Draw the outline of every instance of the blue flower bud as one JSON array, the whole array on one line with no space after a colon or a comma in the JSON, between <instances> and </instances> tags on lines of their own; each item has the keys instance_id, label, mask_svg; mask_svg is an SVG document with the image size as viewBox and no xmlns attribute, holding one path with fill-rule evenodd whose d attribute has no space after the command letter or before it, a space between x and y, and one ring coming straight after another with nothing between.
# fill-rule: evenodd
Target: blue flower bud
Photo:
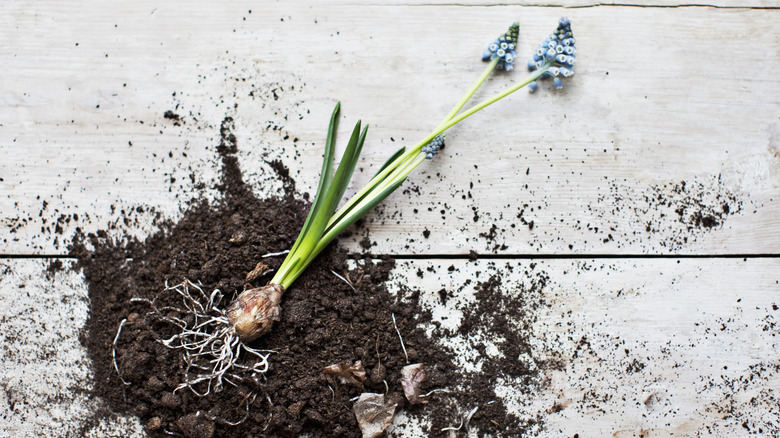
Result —
<instances>
[{"instance_id":1,"label":"blue flower bud","mask_svg":"<svg viewBox=\"0 0 780 438\"><path fill-rule=\"evenodd\" d=\"M573 66L576 61L575 53L576 53L575 41L571 27L571 21L564 17L559 20L558 26L554 32L541 42L537 48L532 60L528 61L528 67L531 72L541 70L540 79L553 78L553 85L556 89L560 89L563 85L562 78L566 78L571 77L574 73ZM533 92L538 88L538 84L534 82L528 85L530 91Z\"/></svg>"},{"instance_id":2,"label":"blue flower bud","mask_svg":"<svg viewBox=\"0 0 780 438\"><path fill-rule=\"evenodd\" d=\"M444 145L445 134L438 135L425 146L421 149L426 155L426 159L432 159Z\"/></svg>"},{"instance_id":3,"label":"blue flower bud","mask_svg":"<svg viewBox=\"0 0 780 438\"><path fill-rule=\"evenodd\" d=\"M495 66L499 69L503 69L508 71L513 69L514 56L515 56L514 50L518 39L519 31L519 23L513 23L505 33L488 46L487 50L483 53L482 57L483 61L491 60L498 58L498 62Z\"/></svg>"}]
</instances>

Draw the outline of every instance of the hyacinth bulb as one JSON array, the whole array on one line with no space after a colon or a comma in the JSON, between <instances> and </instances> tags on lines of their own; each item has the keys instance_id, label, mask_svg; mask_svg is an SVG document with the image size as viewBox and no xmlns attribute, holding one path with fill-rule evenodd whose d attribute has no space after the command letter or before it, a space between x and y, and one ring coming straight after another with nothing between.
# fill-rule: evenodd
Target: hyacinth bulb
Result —
<instances>
[{"instance_id":1,"label":"hyacinth bulb","mask_svg":"<svg viewBox=\"0 0 780 438\"><path fill-rule=\"evenodd\" d=\"M233 301L227 309L228 320L231 328L243 342L250 342L269 332L275 321L279 321L281 316L281 309L279 305L284 289L281 285L269 284L264 286L245 290Z\"/></svg>"}]
</instances>

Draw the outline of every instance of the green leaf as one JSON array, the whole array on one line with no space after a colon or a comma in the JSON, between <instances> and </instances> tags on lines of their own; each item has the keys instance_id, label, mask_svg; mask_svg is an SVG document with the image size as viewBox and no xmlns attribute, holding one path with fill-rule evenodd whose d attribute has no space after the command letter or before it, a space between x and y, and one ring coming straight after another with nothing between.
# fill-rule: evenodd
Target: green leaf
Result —
<instances>
[{"instance_id":1,"label":"green leaf","mask_svg":"<svg viewBox=\"0 0 780 438\"><path fill-rule=\"evenodd\" d=\"M337 102L330 119L326 142L320 179L310 210L302 228L293 246L272 280L271 283L278 284L278 282L288 271L294 267L293 261L296 257L296 253L301 243L305 238L311 226L313 219L324 206L324 195L330 187L333 175L332 170L335 153L335 142L340 113L340 102Z\"/></svg>"},{"instance_id":2,"label":"green leaf","mask_svg":"<svg viewBox=\"0 0 780 438\"><path fill-rule=\"evenodd\" d=\"M390 172L383 178L377 181L373 181L376 177L392 164L399 165L394 161L398 161L405 151L405 147L402 147L394 153L382 166L372 179L373 183L369 182L366 187L371 187L367 191L360 196L357 194L345 204L346 208L342 208L343 211L339 212L338 216L334 216L329 220L329 224L333 225L351 212L365 198L388 178L391 174Z\"/></svg>"},{"instance_id":3,"label":"green leaf","mask_svg":"<svg viewBox=\"0 0 780 438\"><path fill-rule=\"evenodd\" d=\"M335 190L332 195L328 193L331 198L332 204L329 209L328 216L332 215L336 207L343 196L354 172L360 154L364 143L368 128L367 125L361 133L361 123L359 120L354 129L346 150L336 173L332 189ZM339 172L344 172L340 176Z\"/></svg>"},{"instance_id":4,"label":"green leaf","mask_svg":"<svg viewBox=\"0 0 780 438\"><path fill-rule=\"evenodd\" d=\"M382 201L400 186L406 180L406 176L387 187L379 193L372 193L373 191L366 194L363 201L357 204L350 212L337 222L332 225L324 232L325 236L323 240L332 235L330 239L334 238L359 219L375 206ZM366 203L365 199L370 199Z\"/></svg>"},{"instance_id":5,"label":"green leaf","mask_svg":"<svg viewBox=\"0 0 780 438\"><path fill-rule=\"evenodd\" d=\"M294 272L305 269L312 260L310 255L323 233L329 220L348 185L355 168L365 140L367 128L361 132L361 122L358 120L349 142L331 183L322 201L322 206L318 205L317 210L312 218L311 223L295 252L305 261L296 265ZM281 274L277 273L274 279L278 277L281 285L289 284L288 276L290 269Z\"/></svg>"},{"instance_id":6,"label":"green leaf","mask_svg":"<svg viewBox=\"0 0 780 438\"><path fill-rule=\"evenodd\" d=\"M291 284L303 273L306 268L316 257L321 251L325 249L330 242L347 228L363 216L396 189L405 181L406 177L404 177L389 186L380 192L370 195L370 200L362 205L360 205L342 220L334 224L326 230L324 234L307 256L306 260L298 264L294 270L288 275L284 279L281 285L286 288Z\"/></svg>"},{"instance_id":7,"label":"green leaf","mask_svg":"<svg viewBox=\"0 0 780 438\"><path fill-rule=\"evenodd\" d=\"M381 173L383 171L392 163L402 155L403 155L406 149L405 147L402 147L394 153L381 167L374 176L375 177Z\"/></svg>"}]
</instances>

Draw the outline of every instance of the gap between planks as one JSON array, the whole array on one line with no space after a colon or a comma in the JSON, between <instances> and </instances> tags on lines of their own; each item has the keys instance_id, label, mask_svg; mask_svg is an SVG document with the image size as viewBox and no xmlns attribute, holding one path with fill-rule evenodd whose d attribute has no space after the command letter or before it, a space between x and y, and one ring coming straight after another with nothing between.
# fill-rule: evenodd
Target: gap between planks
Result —
<instances>
[{"instance_id":1,"label":"gap between planks","mask_svg":"<svg viewBox=\"0 0 780 438\"><path fill-rule=\"evenodd\" d=\"M593 2L580 4L550 3L527 3L522 5L523 7L546 8L573 9L583 9L605 7L617 7L651 9L698 8L729 9L772 10L779 10L780 6L768 5L754 5L746 4L722 5L707 3L652 4L628 3ZM511 2L500 2L486 3L472 2L474 3L462 2L437 3L435 2L405 3L344 3L339 5L343 6L347 6L400 7L478 7L482 8L491 7L501 7L516 6L516 4Z\"/></svg>"},{"instance_id":2,"label":"gap between planks","mask_svg":"<svg viewBox=\"0 0 780 438\"><path fill-rule=\"evenodd\" d=\"M398 254L350 253L347 258L362 258L369 257L375 259L390 257L397 260L500 260L510 260L514 259L529 260L574 260L581 259L585 260L604 259L620 260L635 259L761 259L780 259L780 253L744 253L722 254L612 254L606 253L584 254L479 254L475 256L468 254ZM0 254L0 260L5 259L77 259L77 257L69 254Z\"/></svg>"}]
</instances>

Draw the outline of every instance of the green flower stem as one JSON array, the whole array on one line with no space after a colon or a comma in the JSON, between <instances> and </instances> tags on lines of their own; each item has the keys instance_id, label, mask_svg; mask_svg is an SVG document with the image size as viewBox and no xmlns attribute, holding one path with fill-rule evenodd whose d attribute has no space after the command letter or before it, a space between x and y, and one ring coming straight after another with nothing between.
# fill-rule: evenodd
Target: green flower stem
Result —
<instances>
[{"instance_id":1,"label":"green flower stem","mask_svg":"<svg viewBox=\"0 0 780 438\"><path fill-rule=\"evenodd\" d=\"M428 143L436 136L473 114L502 99L517 91L530 83L540 78L543 74L549 70L550 65L547 65L535 71L521 82L503 92L497 94L492 97L473 106L456 117L452 119L437 132L434 132L429 138ZM422 146L419 146L421 151Z\"/></svg>"},{"instance_id":2,"label":"green flower stem","mask_svg":"<svg viewBox=\"0 0 780 438\"><path fill-rule=\"evenodd\" d=\"M377 191L387 187L401 179L406 177L415 167L424 161L424 156L420 155L421 149L438 135L460 122L469 116L502 99L517 91L532 82L536 80L549 69L549 66L539 69L514 86L483 101L478 104L471 107L459 115L444 122L436 129L398 159L386 169L375 177L365 188L350 200L358 199L376 187ZM423 157L423 159L413 160L416 156ZM334 217L338 217L338 211ZM329 228L333 225L329 223ZM414 165L407 165L411 163Z\"/></svg>"},{"instance_id":3,"label":"green flower stem","mask_svg":"<svg viewBox=\"0 0 780 438\"><path fill-rule=\"evenodd\" d=\"M332 217L327 226L331 227L342 214L349 209L353 208L358 201L367 193L374 189L379 182L383 180L394 170L406 162L409 162L415 154L408 153L401 156L389 165L381 172L373 178L357 193L344 204ZM500 59L498 58L493 58L486 67L482 73L474 83L438 125L437 130L446 125L466 104L494 70ZM428 141L416 145L415 149L420 149L432 140L432 136ZM414 166L421 164L422 161Z\"/></svg>"},{"instance_id":4,"label":"green flower stem","mask_svg":"<svg viewBox=\"0 0 780 438\"><path fill-rule=\"evenodd\" d=\"M425 161L425 155L421 153L422 148L440 134L475 113L517 91L540 77L549 69L550 65L546 65L532 73L521 82L469 108L462 113L458 113L495 68L497 61L493 60L478 79L442 121L438 127L413 147L398 157L373 178L340 209L332 215L326 226L322 237L298 259L291 262L287 267L287 271L278 278L278 283L286 289L299 277L314 259L331 241L375 204L401 185L410 172Z\"/></svg>"},{"instance_id":5,"label":"green flower stem","mask_svg":"<svg viewBox=\"0 0 780 438\"><path fill-rule=\"evenodd\" d=\"M444 118L437 128L438 129L454 117L471 98L476 91L480 87L495 68L501 58L495 57L489 63L481 75L464 95L461 99Z\"/></svg>"}]
</instances>

